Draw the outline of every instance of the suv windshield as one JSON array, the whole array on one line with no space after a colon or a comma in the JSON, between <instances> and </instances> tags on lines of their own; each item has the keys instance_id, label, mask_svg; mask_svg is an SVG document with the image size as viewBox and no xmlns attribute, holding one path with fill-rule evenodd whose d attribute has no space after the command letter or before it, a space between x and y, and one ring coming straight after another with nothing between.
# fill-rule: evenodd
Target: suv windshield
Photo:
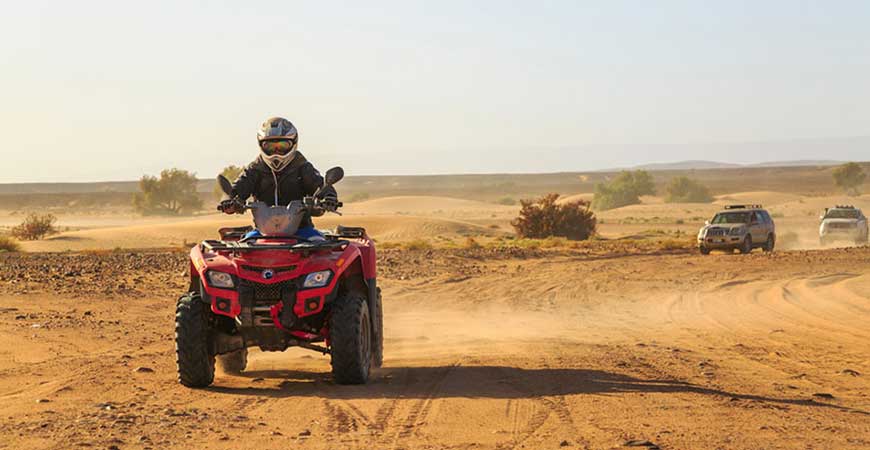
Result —
<instances>
[{"instance_id":1,"label":"suv windshield","mask_svg":"<svg viewBox=\"0 0 870 450\"><path fill-rule=\"evenodd\" d=\"M749 223L751 213L747 212L726 212L724 213L719 213L715 215L711 223L716 224L742 224Z\"/></svg>"},{"instance_id":2,"label":"suv windshield","mask_svg":"<svg viewBox=\"0 0 870 450\"><path fill-rule=\"evenodd\" d=\"M853 209L831 209L826 213L825 218L836 219L858 219L859 215L858 211Z\"/></svg>"}]
</instances>

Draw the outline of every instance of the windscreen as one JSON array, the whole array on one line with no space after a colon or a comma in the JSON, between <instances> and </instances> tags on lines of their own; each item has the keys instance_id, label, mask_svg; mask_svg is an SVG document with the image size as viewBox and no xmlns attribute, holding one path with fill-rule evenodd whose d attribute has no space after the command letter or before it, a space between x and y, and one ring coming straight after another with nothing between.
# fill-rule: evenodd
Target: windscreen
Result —
<instances>
[{"instance_id":1,"label":"windscreen","mask_svg":"<svg viewBox=\"0 0 870 450\"><path fill-rule=\"evenodd\" d=\"M750 219L750 212L726 212L724 213L720 213L715 216L711 222L711 223L716 224L740 224L749 223Z\"/></svg>"},{"instance_id":2,"label":"windscreen","mask_svg":"<svg viewBox=\"0 0 870 450\"><path fill-rule=\"evenodd\" d=\"M825 216L826 219L858 219L859 215L858 211L853 209L830 209Z\"/></svg>"}]
</instances>

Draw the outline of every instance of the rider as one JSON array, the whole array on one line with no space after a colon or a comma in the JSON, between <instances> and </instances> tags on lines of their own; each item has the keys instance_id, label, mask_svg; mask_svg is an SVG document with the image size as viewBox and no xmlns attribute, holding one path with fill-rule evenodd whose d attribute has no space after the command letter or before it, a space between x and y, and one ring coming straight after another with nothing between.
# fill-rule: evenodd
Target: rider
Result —
<instances>
[{"instance_id":1,"label":"rider","mask_svg":"<svg viewBox=\"0 0 870 450\"><path fill-rule=\"evenodd\" d=\"M233 185L231 199L222 201L219 209L228 214L241 213L241 206L250 196L270 206L285 206L294 200L301 200L306 196L313 195L317 189L323 187L324 179L317 170L298 150L298 131L289 120L279 117L273 117L266 120L259 128L257 137L260 150L259 156L245 168ZM313 226L310 215L306 214L299 226L296 235L306 239L323 237ZM331 185L321 191L321 204L324 210L334 210L337 203L337 193ZM247 237L259 235L259 231L254 230Z\"/></svg>"}]
</instances>

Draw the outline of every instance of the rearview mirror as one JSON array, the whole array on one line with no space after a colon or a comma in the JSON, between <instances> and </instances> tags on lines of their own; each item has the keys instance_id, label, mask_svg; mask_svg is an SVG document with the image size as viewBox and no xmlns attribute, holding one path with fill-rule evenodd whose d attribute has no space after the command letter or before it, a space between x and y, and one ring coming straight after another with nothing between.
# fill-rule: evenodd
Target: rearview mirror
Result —
<instances>
[{"instance_id":1,"label":"rearview mirror","mask_svg":"<svg viewBox=\"0 0 870 450\"><path fill-rule=\"evenodd\" d=\"M325 175L325 185L332 185L340 181L344 176L344 171L339 165L328 170Z\"/></svg>"},{"instance_id":2,"label":"rearview mirror","mask_svg":"<svg viewBox=\"0 0 870 450\"><path fill-rule=\"evenodd\" d=\"M222 191L228 196L232 197L232 188L233 190L232 184L223 174L217 176L217 181Z\"/></svg>"}]
</instances>

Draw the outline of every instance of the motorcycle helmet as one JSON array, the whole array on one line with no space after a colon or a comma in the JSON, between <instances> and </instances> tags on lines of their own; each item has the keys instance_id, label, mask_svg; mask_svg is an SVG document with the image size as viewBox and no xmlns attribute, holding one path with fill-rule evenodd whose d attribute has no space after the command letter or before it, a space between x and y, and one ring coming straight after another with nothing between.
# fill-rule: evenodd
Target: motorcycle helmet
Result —
<instances>
[{"instance_id":1,"label":"motorcycle helmet","mask_svg":"<svg viewBox=\"0 0 870 450\"><path fill-rule=\"evenodd\" d=\"M258 131L257 137L261 155L261 159L275 172L282 170L290 164L297 155L298 137L298 133L296 128L289 120L279 117L272 117L263 122Z\"/></svg>"}]
</instances>

